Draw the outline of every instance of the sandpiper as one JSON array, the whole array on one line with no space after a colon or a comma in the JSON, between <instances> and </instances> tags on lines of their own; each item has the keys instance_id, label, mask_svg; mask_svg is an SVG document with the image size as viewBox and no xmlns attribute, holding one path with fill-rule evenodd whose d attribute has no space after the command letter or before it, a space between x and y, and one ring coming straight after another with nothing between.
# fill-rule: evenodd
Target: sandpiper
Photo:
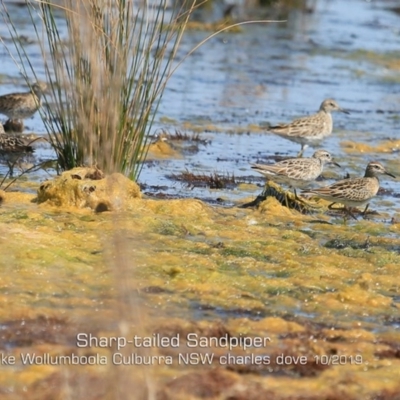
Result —
<instances>
[{"instance_id":1,"label":"sandpiper","mask_svg":"<svg viewBox=\"0 0 400 400\"><path fill-rule=\"evenodd\" d=\"M280 124L276 126L270 126L268 130L282 137L294 142L301 144L301 149L297 157L301 157L304 151L308 146L318 144L323 139L332 133L333 123L331 112L338 111L348 114L350 113L339 106L335 100L331 99L326 99L321 103L319 111L315 114L293 120L291 123L285 124Z\"/></svg>"},{"instance_id":2,"label":"sandpiper","mask_svg":"<svg viewBox=\"0 0 400 400\"><path fill-rule=\"evenodd\" d=\"M35 82L32 86L30 91L21 93L13 93L7 94L0 96L0 114L6 115L10 120L14 120L25 119L31 117L39 108L41 104L41 98L43 93L46 89L46 84L41 82Z\"/></svg>"},{"instance_id":3,"label":"sandpiper","mask_svg":"<svg viewBox=\"0 0 400 400\"><path fill-rule=\"evenodd\" d=\"M23 163L28 158L32 157L34 150L31 145L33 141L28 139L22 135L13 135L1 133L0 136L0 163L4 163L8 165L9 171L9 176L12 177L13 176L14 166Z\"/></svg>"},{"instance_id":4,"label":"sandpiper","mask_svg":"<svg viewBox=\"0 0 400 400\"><path fill-rule=\"evenodd\" d=\"M296 188L303 188L307 187L322 173L324 165L327 163L332 163L340 167L340 165L334 162L330 154L324 150L320 150L315 152L311 158L293 158L281 161L273 165L264 165L256 164L252 165L253 169L274 181L289 185L294 190L294 199L298 202L311 206L311 204L307 204L304 200L298 197L296 190ZM290 197L286 191L284 198L286 206L289 208L290 200L289 202Z\"/></svg>"},{"instance_id":5,"label":"sandpiper","mask_svg":"<svg viewBox=\"0 0 400 400\"><path fill-rule=\"evenodd\" d=\"M2 133L0 136L0 154L11 153L26 153L33 152L33 147L30 145L32 141L28 140L20 134L19 136Z\"/></svg>"},{"instance_id":6,"label":"sandpiper","mask_svg":"<svg viewBox=\"0 0 400 400\"><path fill-rule=\"evenodd\" d=\"M317 150L311 158L292 158L281 161L273 165L255 164L251 165L253 169L274 181L288 185L294 188L306 188L319 177L323 170L325 164L331 163L340 167L340 165L333 161L331 154L324 150Z\"/></svg>"},{"instance_id":7,"label":"sandpiper","mask_svg":"<svg viewBox=\"0 0 400 400\"><path fill-rule=\"evenodd\" d=\"M369 202L378 192L380 185L378 177L380 175L387 175L395 178L395 176L387 171L379 162L371 162L367 165L364 177L360 178L346 179L337 182L329 186L306 191L301 194L310 194L327 200L333 202L329 207L331 209L333 204L340 203L344 205L344 210L351 216L356 219L349 208L350 207L356 207L366 205L363 214L365 216L369 206Z\"/></svg>"}]
</instances>

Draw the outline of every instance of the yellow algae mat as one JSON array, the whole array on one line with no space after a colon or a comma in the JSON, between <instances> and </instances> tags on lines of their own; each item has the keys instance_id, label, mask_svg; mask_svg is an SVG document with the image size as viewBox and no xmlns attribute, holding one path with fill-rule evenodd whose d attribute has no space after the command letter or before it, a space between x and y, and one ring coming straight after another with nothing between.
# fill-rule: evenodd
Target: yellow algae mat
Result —
<instances>
[{"instance_id":1,"label":"yellow algae mat","mask_svg":"<svg viewBox=\"0 0 400 400\"><path fill-rule=\"evenodd\" d=\"M38 204L36 195L6 192L0 211L0 249L1 253L0 298L0 399L7 399L195 399L396 399L400 393L400 298L399 291L400 255L399 224L392 218L343 222L321 215L305 216L281 206L275 199L268 199L258 210L214 207L197 200L154 200L135 197L122 199L122 191L104 208L77 207L59 200L57 205L48 200ZM96 192L96 183L82 188L89 193Z\"/></svg>"}]
</instances>

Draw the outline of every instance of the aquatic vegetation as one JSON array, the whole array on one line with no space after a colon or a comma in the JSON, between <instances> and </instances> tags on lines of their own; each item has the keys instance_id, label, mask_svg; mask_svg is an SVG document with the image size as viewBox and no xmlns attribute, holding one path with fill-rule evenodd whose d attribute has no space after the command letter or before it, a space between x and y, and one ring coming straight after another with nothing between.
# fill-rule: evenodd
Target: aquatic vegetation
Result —
<instances>
[{"instance_id":1,"label":"aquatic vegetation","mask_svg":"<svg viewBox=\"0 0 400 400\"><path fill-rule=\"evenodd\" d=\"M262 193L258 195L256 199L248 203L240 205L241 208L258 207L265 200L270 197L274 198L282 205L300 212L304 214L313 213L318 209L315 206L304 201L289 191L286 191L280 186L271 180L268 180L266 183Z\"/></svg>"},{"instance_id":2,"label":"aquatic vegetation","mask_svg":"<svg viewBox=\"0 0 400 400\"><path fill-rule=\"evenodd\" d=\"M120 171L134 179L138 177L144 159L147 153L149 134L159 102L172 71L174 59L187 22L195 6L194 2L183 3L167 10L167 1L156 3L144 3L136 9L129 0L105 0L100 6L96 0L85 1L63 0L60 5L47 2L27 2L33 28L41 46L52 106L49 110L50 118L42 119L49 134L50 142L56 153L60 169L64 170L85 164L98 165L107 172ZM35 72L23 44L18 39L18 32L10 15L6 13L9 28L20 58L22 70L27 78L29 69ZM62 34L61 21L66 24L68 35L67 41ZM165 29L168 24L174 29ZM43 38L48 43L46 48Z\"/></svg>"},{"instance_id":3,"label":"aquatic vegetation","mask_svg":"<svg viewBox=\"0 0 400 400\"><path fill-rule=\"evenodd\" d=\"M228 187L232 187L238 184L238 182L234 175L226 174L219 174L215 172L210 174L196 174L191 172L187 170L179 174L174 174L168 177L170 179L179 181L187 183L188 185L195 186L208 187L212 189L220 189Z\"/></svg>"}]
</instances>

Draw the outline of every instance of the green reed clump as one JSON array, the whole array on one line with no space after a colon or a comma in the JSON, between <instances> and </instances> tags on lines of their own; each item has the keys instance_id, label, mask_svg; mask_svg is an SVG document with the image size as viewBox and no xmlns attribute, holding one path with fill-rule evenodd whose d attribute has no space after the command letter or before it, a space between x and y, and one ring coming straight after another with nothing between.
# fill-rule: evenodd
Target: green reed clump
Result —
<instances>
[{"instance_id":1,"label":"green reed clump","mask_svg":"<svg viewBox=\"0 0 400 400\"><path fill-rule=\"evenodd\" d=\"M95 165L106 172L119 171L136 180L139 175L148 150L150 132L158 106L169 78L185 59L210 39L222 32L238 26L255 23L278 22L261 20L242 22L221 28L200 42L177 62L175 57L188 21L194 9L203 2L196 4L196 0L158 0L154 3L126 0L24 0L31 18L32 27L40 45L49 92L44 99L51 105L46 116L41 110L41 115L49 135L49 140L57 156L59 169L64 170L83 165ZM25 50L25 41L20 40L15 24L7 10L5 0L0 0L3 16L8 27L17 53L15 60L28 83L30 74L36 76L32 60ZM174 2L171 8L166 7L170 1Z\"/></svg>"},{"instance_id":2,"label":"green reed clump","mask_svg":"<svg viewBox=\"0 0 400 400\"><path fill-rule=\"evenodd\" d=\"M45 98L51 105L48 111L49 116L44 121L52 146L55 150L60 168L64 170L86 164L95 164L106 172L120 171L134 179L138 177L144 159L147 153L149 134L159 102L172 71L174 59L189 17L194 8L194 2L167 8L167 0L161 0L152 4L127 0L58 0L57 4L44 1L26 1L35 33L41 46L49 93ZM30 69L35 73L24 46L19 40L12 18L6 13L10 30L26 78Z\"/></svg>"}]
</instances>

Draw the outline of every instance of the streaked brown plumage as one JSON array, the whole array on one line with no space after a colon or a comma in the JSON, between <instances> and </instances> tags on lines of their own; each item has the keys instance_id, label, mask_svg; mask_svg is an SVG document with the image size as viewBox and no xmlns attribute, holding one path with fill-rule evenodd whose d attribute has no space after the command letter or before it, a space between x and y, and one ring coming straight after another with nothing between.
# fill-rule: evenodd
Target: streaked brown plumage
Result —
<instances>
[{"instance_id":1,"label":"streaked brown plumage","mask_svg":"<svg viewBox=\"0 0 400 400\"><path fill-rule=\"evenodd\" d=\"M43 93L46 89L46 85L41 82L37 82L32 85L32 90L28 92L18 93L13 93L7 94L0 96L0 114L5 115L12 120L19 119L25 119L30 117L37 111L40 106L41 102L41 97Z\"/></svg>"},{"instance_id":2,"label":"streaked brown plumage","mask_svg":"<svg viewBox=\"0 0 400 400\"><path fill-rule=\"evenodd\" d=\"M11 135L2 133L0 136L0 155L12 153L29 153L33 152L33 148L30 144L30 141L24 137L20 135L20 136Z\"/></svg>"},{"instance_id":3,"label":"streaked brown plumage","mask_svg":"<svg viewBox=\"0 0 400 400\"><path fill-rule=\"evenodd\" d=\"M334 162L329 152L322 150L317 150L311 158L292 158L281 161L273 165L255 164L251 165L253 169L274 181L288 185L294 188L304 188L309 186L311 182L318 178L322 172L325 164L332 163L338 166L338 164Z\"/></svg>"},{"instance_id":4,"label":"streaked brown plumage","mask_svg":"<svg viewBox=\"0 0 400 400\"><path fill-rule=\"evenodd\" d=\"M318 112L312 115L296 119L287 124L280 124L276 126L270 126L268 130L288 140L301 144L301 150L298 156L300 157L303 153L304 149L310 145L318 144L321 140L328 136L332 133L333 123L331 112L338 111L348 114L349 112L339 106L335 100L331 99L326 99L321 104Z\"/></svg>"},{"instance_id":5,"label":"streaked brown plumage","mask_svg":"<svg viewBox=\"0 0 400 400\"><path fill-rule=\"evenodd\" d=\"M378 177L380 175L387 175L395 178L395 176L385 170L385 168L378 162L371 162L367 165L364 177L360 178L346 179L337 182L329 186L303 192L303 194L310 194L325 199L334 203L340 203L347 207L358 207L366 204L366 210L368 207L368 203L378 192L380 185Z\"/></svg>"}]
</instances>

